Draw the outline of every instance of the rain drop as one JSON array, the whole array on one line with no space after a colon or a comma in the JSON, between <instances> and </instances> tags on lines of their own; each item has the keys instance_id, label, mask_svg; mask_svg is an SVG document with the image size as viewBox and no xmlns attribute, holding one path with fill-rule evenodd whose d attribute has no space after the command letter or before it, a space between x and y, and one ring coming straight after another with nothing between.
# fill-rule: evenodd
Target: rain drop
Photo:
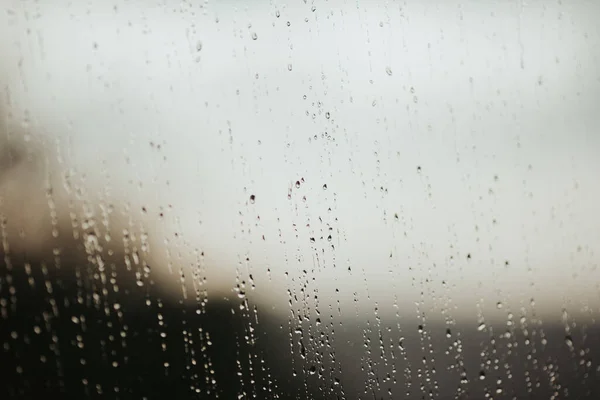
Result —
<instances>
[{"instance_id":1,"label":"rain drop","mask_svg":"<svg viewBox=\"0 0 600 400\"><path fill-rule=\"evenodd\" d=\"M569 335L568 334L565 338L565 342L569 348L573 348L573 340L571 336Z\"/></svg>"}]
</instances>

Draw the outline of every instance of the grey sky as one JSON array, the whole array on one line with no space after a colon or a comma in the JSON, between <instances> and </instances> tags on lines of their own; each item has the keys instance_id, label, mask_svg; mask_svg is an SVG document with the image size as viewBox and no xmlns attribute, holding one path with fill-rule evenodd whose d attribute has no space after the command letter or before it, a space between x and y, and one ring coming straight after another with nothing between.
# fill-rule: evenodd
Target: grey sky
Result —
<instances>
[{"instance_id":1,"label":"grey sky","mask_svg":"<svg viewBox=\"0 0 600 400\"><path fill-rule=\"evenodd\" d=\"M210 290L231 290L237 273L244 281L252 274L257 299L287 313L287 289L301 298L300 289L305 286L308 305L317 291L321 307L341 301L352 314L354 297L367 313L377 302L381 309L428 310L435 318L446 307L454 317L475 317L479 306L496 310L497 301L515 309L529 306L533 297L537 312L558 315L564 306L572 312L599 311L600 192L597 188L600 147L600 31L596 21L600 5L590 0L551 5L544 2L468 2L462 5L415 2L401 6L388 2L334 1L295 5L225 2L205 6L121 4L116 9L102 1L71 5L57 1L36 8L14 1L5 7L0 25L0 79L17 119L27 109L33 137L65 160L53 174L58 181L69 169L77 182L84 174L89 197L106 202L131 202L131 217L143 219L155 243L169 239L172 262L185 266L195 261L194 247L205 252L205 271ZM165 221L155 222L164 208Z\"/></svg>"}]
</instances>

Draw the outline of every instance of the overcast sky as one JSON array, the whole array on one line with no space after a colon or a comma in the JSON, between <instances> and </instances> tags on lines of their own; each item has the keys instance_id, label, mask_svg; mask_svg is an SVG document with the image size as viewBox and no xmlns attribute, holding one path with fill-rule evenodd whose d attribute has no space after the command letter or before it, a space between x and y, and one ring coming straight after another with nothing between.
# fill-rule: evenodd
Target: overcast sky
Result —
<instances>
[{"instance_id":1,"label":"overcast sky","mask_svg":"<svg viewBox=\"0 0 600 400\"><path fill-rule=\"evenodd\" d=\"M71 5L58 0L41 6L9 0L0 18L0 84L17 120L27 109L33 138L64 158L57 179L69 168L78 183L84 174L90 195L118 205L130 200L132 218L143 218L156 243L179 244L171 257L181 265L194 261L193 248L205 251L205 273L213 287L232 288L237 267L242 280L253 276L256 297L285 312L288 289L299 297L303 285L309 298L318 294L322 306L358 298L360 307L390 309L393 302L405 310L427 309L433 316L456 304L453 315L475 317L478 306L495 310L498 301L515 310L534 299L537 312L559 315L563 306L576 313L588 306L597 314L599 301L600 201L598 178L600 171L600 29L597 24L600 2L578 1L562 4L543 2L420 2L336 1L286 4L271 2L216 2L201 6L175 2L164 5L94 1ZM161 211L167 210L162 222L156 222Z\"/></svg>"}]
</instances>

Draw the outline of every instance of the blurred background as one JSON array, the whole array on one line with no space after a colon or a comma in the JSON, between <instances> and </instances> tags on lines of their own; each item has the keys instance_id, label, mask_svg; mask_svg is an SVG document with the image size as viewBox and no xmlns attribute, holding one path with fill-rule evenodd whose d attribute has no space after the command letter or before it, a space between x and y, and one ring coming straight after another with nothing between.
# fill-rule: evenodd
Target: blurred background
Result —
<instances>
[{"instance_id":1,"label":"blurred background","mask_svg":"<svg viewBox=\"0 0 600 400\"><path fill-rule=\"evenodd\" d=\"M6 1L0 17L0 207L3 258L0 270L0 336L3 346L0 388L8 399L51 394L69 398L282 398L307 399L596 398L600 393L599 269L600 224L598 178L600 171L600 35L598 2L403 2L385 1L205 2L91 1L84 4L55 0L45 3Z\"/></svg>"}]
</instances>

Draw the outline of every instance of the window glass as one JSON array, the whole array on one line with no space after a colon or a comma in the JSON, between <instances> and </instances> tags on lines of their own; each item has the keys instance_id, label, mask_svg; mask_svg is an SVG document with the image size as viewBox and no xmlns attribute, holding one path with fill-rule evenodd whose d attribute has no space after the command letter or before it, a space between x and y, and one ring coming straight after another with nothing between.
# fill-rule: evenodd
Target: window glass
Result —
<instances>
[{"instance_id":1,"label":"window glass","mask_svg":"<svg viewBox=\"0 0 600 400\"><path fill-rule=\"evenodd\" d=\"M38 2L9 0L0 5L0 352L0 398L35 398L43 395L72 398L441 399L600 398L600 269L600 223L598 179L600 172L600 39L598 2L384 1L136 1Z\"/></svg>"}]
</instances>

